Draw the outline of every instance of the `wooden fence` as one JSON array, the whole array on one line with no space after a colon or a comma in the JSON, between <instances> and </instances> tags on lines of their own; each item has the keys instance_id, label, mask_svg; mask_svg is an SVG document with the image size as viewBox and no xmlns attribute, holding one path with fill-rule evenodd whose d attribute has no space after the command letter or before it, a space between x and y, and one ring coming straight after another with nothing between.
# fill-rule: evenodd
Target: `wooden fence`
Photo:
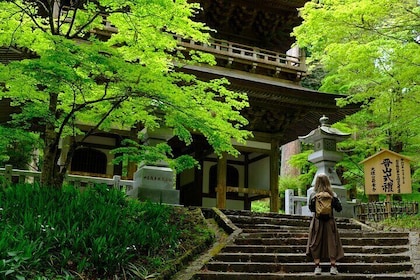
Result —
<instances>
[{"instance_id":1,"label":"wooden fence","mask_svg":"<svg viewBox=\"0 0 420 280\"><path fill-rule=\"evenodd\" d=\"M102 184L125 191L129 196L134 187L134 180L122 180L120 175L115 175L111 178L105 178L86 176L68 174L65 178L65 183L73 185L76 187L92 186L96 184ZM22 170L18 169L13 169L11 165L6 165L5 168L0 168L0 176L4 176L4 184L17 183L30 183L39 182L40 178L41 172L37 171Z\"/></svg>"},{"instance_id":2,"label":"wooden fence","mask_svg":"<svg viewBox=\"0 0 420 280\"><path fill-rule=\"evenodd\" d=\"M368 220L377 222L385 219L389 217L396 217L402 215L415 215L419 213L419 202L408 202L394 201L388 202L378 202L362 203L355 206L355 211L357 219L363 222ZM388 208L388 203L390 203L391 213L387 210Z\"/></svg>"},{"instance_id":3,"label":"wooden fence","mask_svg":"<svg viewBox=\"0 0 420 280\"><path fill-rule=\"evenodd\" d=\"M190 39L183 38L179 36L174 36L177 40L179 45L189 49L198 50L211 53L217 57L223 57L228 58L229 61L240 61L244 63L269 69L283 71L287 70L293 73L306 73L306 65L304 56L299 57L272 51L235 43L229 41L212 38L210 39L208 44L204 44Z\"/></svg>"}]
</instances>

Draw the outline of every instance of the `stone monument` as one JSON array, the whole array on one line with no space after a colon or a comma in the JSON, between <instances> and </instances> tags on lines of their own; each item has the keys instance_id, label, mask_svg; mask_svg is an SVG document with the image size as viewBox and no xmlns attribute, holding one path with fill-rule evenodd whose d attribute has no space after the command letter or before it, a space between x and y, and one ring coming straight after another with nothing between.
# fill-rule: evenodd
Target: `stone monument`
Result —
<instances>
[{"instance_id":1,"label":"stone monument","mask_svg":"<svg viewBox=\"0 0 420 280\"><path fill-rule=\"evenodd\" d=\"M180 197L179 190L175 190L175 172L170 168L166 162L160 162L152 165L141 164L134 175L134 187L131 196L135 196L142 200L149 200L153 202L169 204L174 204L176 205L180 203ZM144 145L154 145L168 140L173 136L171 129L162 128L157 130L151 131L143 130L144 140Z\"/></svg>"},{"instance_id":2,"label":"stone monument","mask_svg":"<svg viewBox=\"0 0 420 280\"><path fill-rule=\"evenodd\" d=\"M308 156L308 160L313 163L314 163L317 168L316 174L312 182L312 187L307 190L307 200L314 191L316 176L321 173L325 174L329 177L333 190L337 195L341 201L343 208L342 212L334 214L337 216L346 217L354 217L354 204L347 202L347 191L345 187L344 188L335 170L336 163L342 159L342 153L337 151L336 147L336 143L344 140L351 135L348 133L344 133L332 127L328 124L328 119L325 115L320 118L320 126L316 129L310 132L308 135L299 137L299 139L303 142L314 145L314 152ZM303 206L302 211L303 215L311 216L312 214L307 206Z\"/></svg>"}]
</instances>

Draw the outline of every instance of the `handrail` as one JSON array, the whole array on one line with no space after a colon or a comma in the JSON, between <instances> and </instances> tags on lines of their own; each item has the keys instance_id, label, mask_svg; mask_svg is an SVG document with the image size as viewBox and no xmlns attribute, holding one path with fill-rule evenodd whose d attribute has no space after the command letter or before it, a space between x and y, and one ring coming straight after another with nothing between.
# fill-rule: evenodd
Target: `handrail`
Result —
<instances>
[{"instance_id":1,"label":"handrail","mask_svg":"<svg viewBox=\"0 0 420 280\"><path fill-rule=\"evenodd\" d=\"M302 207L307 204L307 197L303 197L295 196L294 194L294 190L288 188L285 192L285 212L286 214L295 215L302 215Z\"/></svg>"},{"instance_id":2,"label":"handrail","mask_svg":"<svg viewBox=\"0 0 420 280\"><path fill-rule=\"evenodd\" d=\"M211 38L208 43L197 42L191 39L188 39L175 35L179 45L187 48L204 51L218 55L223 55L230 58L234 58L267 65L274 67L283 67L302 72L306 72L304 60L299 57L259 48L235 43L229 41Z\"/></svg>"},{"instance_id":3,"label":"handrail","mask_svg":"<svg viewBox=\"0 0 420 280\"><path fill-rule=\"evenodd\" d=\"M133 189L134 187L134 180L121 180L121 176L117 175L114 175L113 178L103 178L79 175L67 174L64 180L68 183L72 183L77 187L84 183L88 185L99 184L104 184L116 188L125 190L128 195ZM41 172L37 171L14 169L9 165L4 168L0 168L0 175L4 175L6 180L10 182L12 177L18 177L20 183L24 183L31 177L31 181L35 181L35 182L40 180Z\"/></svg>"},{"instance_id":4,"label":"handrail","mask_svg":"<svg viewBox=\"0 0 420 280\"><path fill-rule=\"evenodd\" d=\"M266 68L271 68L277 72L288 70L296 73L300 76L304 73L306 73L306 67L305 58L282 53L256 47L249 46L224 40L212 38L209 39L208 43L197 42L192 39L184 38L178 35L174 35L174 38L178 40L178 45L189 49L198 50L214 54L216 56L223 56L231 60L235 60L236 59L243 63L253 64L254 69L257 65ZM108 15L104 13L101 14L103 26L103 30L92 30L97 33L103 31L117 34L118 30L108 19ZM64 17L64 21L69 21L70 19L66 18L67 14L73 8L66 6L62 7L60 16Z\"/></svg>"}]
</instances>

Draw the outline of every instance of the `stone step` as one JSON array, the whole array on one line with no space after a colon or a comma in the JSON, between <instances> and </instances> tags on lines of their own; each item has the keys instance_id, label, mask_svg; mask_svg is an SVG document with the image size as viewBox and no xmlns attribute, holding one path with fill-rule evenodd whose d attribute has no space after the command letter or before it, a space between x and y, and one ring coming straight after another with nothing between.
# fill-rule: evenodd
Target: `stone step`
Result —
<instances>
[{"instance_id":1,"label":"stone step","mask_svg":"<svg viewBox=\"0 0 420 280\"><path fill-rule=\"evenodd\" d=\"M228 216L229 219L236 225L244 225L240 227L245 227L248 225L253 226L257 224L258 225L276 225L287 226L308 227L310 221L306 220L290 219L286 219L282 218L274 219L268 217L264 217L232 216Z\"/></svg>"},{"instance_id":2,"label":"stone step","mask_svg":"<svg viewBox=\"0 0 420 280\"><path fill-rule=\"evenodd\" d=\"M214 272L200 273L195 275L194 279L197 280L263 280L280 280L278 279L294 280L296 279L303 280L324 279L324 277L331 277L327 271L322 274L324 275L316 276L312 273L287 274L281 273L251 273L229 272ZM354 280L361 280L365 279L378 280L416 280L415 276L411 275L397 274L378 274L374 275L370 274L346 273L340 273L339 275L333 276L333 279Z\"/></svg>"},{"instance_id":3,"label":"stone step","mask_svg":"<svg viewBox=\"0 0 420 280\"><path fill-rule=\"evenodd\" d=\"M293 227L309 228L310 221L301 220L281 219L275 219L260 217L238 217L228 216L231 221L237 226L244 229L249 228L272 228L288 226ZM337 227L340 229L361 229L360 225L344 222L337 222Z\"/></svg>"},{"instance_id":4,"label":"stone step","mask_svg":"<svg viewBox=\"0 0 420 280\"><path fill-rule=\"evenodd\" d=\"M288 245L275 245L271 246L257 245L228 245L223 248L223 252L230 253L236 252L249 253L306 253L306 245L296 245L292 246ZM356 253L379 254L396 254L406 252L409 250L409 246L347 246L343 245L344 251L346 253Z\"/></svg>"},{"instance_id":5,"label":"stone step","mask_svg":"<svg viewBox=\"0 0 420 280\"><path fill-rule=\"evenodd\" d=\"M288 230L305 231L307 232L309 228L309 224L298 227L296 226L290 226L278 224L279 225L269 224L248 224L234 223L236 226L244 230L244 232L267 231L273 231ZM337 225L339 230L361 230L361 228L357 225L351 224L347 224L345 225Z\"/></svg>"},{"instance_id":6,"label":"stone step","mask_svg":"<svg viewBox=\"0 0 420 280\"><path fill-rule=\"evenodd\" d=\"M203 266L193 279L198 280L243 280L306 279L323 279L331 276L329 272L330 264L326 262L321 264L323 271L321 276L314 276L314 264L305 254L311 217L304 217L271 213L258 213L247 211L223 210L223 212L231 222L242 230L236 238ZM410 241L408 233L396 232L384 232L369 230L348 218L336 218L338 228L346 256L338 262L338 273L333 279L347 279L351 280L368 279L387 280L400 279L415 280L414 267L410 259Z\"/></svg>"},{"instance_id":7,"label":"stone step","mask_svg":"<svg viewBox=\"0 0 420 280\"><path fill-rule=\"evenodd\" d=\"M205 268L200 273L204 273L212 271L219 272L230 272L253 273L284 273L288 274L307 273L313 273L314 269L314 265L312 262L292 263L270 263L260 262L262 263L254 262L249 263L239 262L227 262L213 261L206 264ZM337 266L340 275L345 273L364 274L368 274L372 275L379 274L403 274L412 275L412 264L408 262L394 263L344 263L340 262ZM323 271L328 272L330 267L329 264L320 264Z\"/></svg>"},{"instance_id":8,"label":"stone step","mask_svg":"<svg viewBox=\"0 0 420 280\"><path fill-rule=\"evenodd\" d=\"M342 245L365 246L386 246L397 245L395 246L405 245L409 244L409 238L372 238L368 237L364 238L341 238ZM289 238L285 239L277 238L240 238L235 239L234 243L238 245L288 245L292 246L297 245L307 245L307 238Z\"/></svg>"},{"instance_id":9,"label":"stone step","mask_svg":"<svg viewBox=\"0 0 420 280\"><path fill-rule=\"evenodd\" d=\"M223 213L230 218L243 218L247 220L250 219L256 219L261 218L267 221L268 220L287 220L292 221L309 222L313 218L310 216L305 216L291 215L275 213L261 213L248 211L244 210L245 211L237 210L231 210L225 209L227 210L222 210ZM351 218L335 217L336 221L339 223L351 223Z\"/></svg>"},{"instance_id":10,"label":"stone step","mask_svg":"<svg viewBox=\"0 0 420 280\"><path fill-rule=\"evenodd\" d=\"M288 219L309 220L312 218L308 216L300 216L296 215L284 214L269 212L254 212L246 210L223 209L222 212L227 216L237 216L258 217L267 217L275 219L279 218ZM351 219L346 219L349 220Z\"/></svg>"},{"instance_id":11,"label":"stone step","mask_svg":"<svg viewBox=\"0 0 420 280\"><path fill-rule=\"evenodd\" d=\"M287 231L285 230L294 231L308 231L309 225L305 225L300 227L294 226L281 225L265 224L245 224L235 223L235 225L243 230L243 232L254 232L261 231L259 232L268 231Z\"/></svg>"},{"instance_id":12,"label":"stone step","mask_svg":"<svg viewBox=\"0 0 420 280\"><path fill-rule=\"evenodd\" d=\"M213 260L221 262L226 262L233 263L231 262L254 263L299 263L306 260L306 255L301 253L284 253L280 254L276 253L243 253L241 252L237 253L223 252L215 256ZM410 262L410 256L406 254L379 255L375 254L347 253L339 262L352 263L356 263L360 262L365 263L393 263Z\"/></svg>"},{"instance_id":13,"label":"stone step","mask_svg":"<svg viewBox=\"0 0 420 280\"><path fill-rule=\"evenodd\" d=\"M302 232L303 233L307 233L309 228L307 227L290 227L275 225L277 226L275 226L264 225L260 227L254 226L253 228L249 227L245 228L242 228L242 232L245 233L262 233L281 232L294 232L298 233Z\"/></svg>"},{"instance_id":14,"label":"stone step","mask_svg":"<svg viewBox=\"0 0 420 280\"><path fill-rule=\"evenodd\" d=\"M269 225L265 224L263 225L246 225L249 227L245 228L242 228L242 232L245 233L261 233L290 232L297 233L301 232L303 233L307 233L309 229L309 227L297 227L289 226L273 225ZM381 232L379 231L373 231L363 230L357 226L356 228L343 229L339 228L339 232L345 232L351 234L358 234L361 232ZM386 233L399 233L397 232L383 232ZM404 235L408 233L403 233ZM262 226L260 227L257 226Z\"/></svg>"},{"instance_id":15,"label":"stone step","mask_svg":"<svg viewBox=\"0 0 420 280\"><path fill-rule=\"evenodd\" d=\"M308 229L305 231L295 231L291 230L287 231L267 231L263 232L259 231L251 232L245 232L241 234L242 237L253 238L288 238L292 237L299 238L308 238ZM403 232L380 232L382 231L374 232L363 232L359 231L357 232L345 230L341 230L339 233L341 238L352 238L355 236L359 237L382 238L409 238L409 233Z\"/></svg>"}]
</instances>

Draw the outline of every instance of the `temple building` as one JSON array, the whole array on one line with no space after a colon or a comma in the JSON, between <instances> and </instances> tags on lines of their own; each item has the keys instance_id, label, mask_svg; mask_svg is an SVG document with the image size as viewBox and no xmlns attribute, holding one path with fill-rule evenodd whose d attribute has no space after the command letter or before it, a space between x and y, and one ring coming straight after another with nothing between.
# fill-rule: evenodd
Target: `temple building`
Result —
<instances>
[{"instance_id":1,"label":"temple building","mask_svg":"<svg viewBox=\"0 0 420 280\"><path fill-rule=\"evenodd\" d=\"M327 115L332 124L357 111L358 107L339 108L336 104L336 99L342 96L314 91L301 86L301 81L307 74L304 52L294 46L294 40L290 35L294 27L301 23L297 9L305 4L306 0L266 0L262 1L244 0L190 0L200 3L203 9L196 18L218 32L211 33L212 39L209 44L201 44L185 38L177 38L179 45L187 50L199 50L213 54L217 62L216 66L193 65L183 66L182 71L193 74L203 80L224 77L230 81L229 89L248 93L250 106L241 112L249 121L247 129L253 132L254 138L248 140L245 145L236 143L240 156L236 157L225 155L219 159L214 153L211 147L202 135L193 135L194 139L193 143L187 146L176 138L165 134L152 136L168 142L173 149L175 156L186 154L192 155L200 164L201 168L192 169L177 174L176 187L180 194L180 204L187 206L195 206L237 209L250 209L252 201L270 197L270 210L276 213L279 209L279 199L278 182L279 177L280 147L285 144L307 134L319 125L319 120L322 115ZM86 146L75 153L70 169L70 173L88 174L111 177L122 172L122 167L109 165L113 158L109 151L119 146L124 137L133 137L131 130L121 131L101 133L88 137ZM0 48L0 63L4 61L6 52L10 59L21 59L35 55L23 50L15 49L6 51ZM0 122L5 120L11 111L1 109ZM9 108L6 100L0 100L0 108ZM135 167L131 167L130 176L135 172Z\"/></svg>"}]
</instances>

